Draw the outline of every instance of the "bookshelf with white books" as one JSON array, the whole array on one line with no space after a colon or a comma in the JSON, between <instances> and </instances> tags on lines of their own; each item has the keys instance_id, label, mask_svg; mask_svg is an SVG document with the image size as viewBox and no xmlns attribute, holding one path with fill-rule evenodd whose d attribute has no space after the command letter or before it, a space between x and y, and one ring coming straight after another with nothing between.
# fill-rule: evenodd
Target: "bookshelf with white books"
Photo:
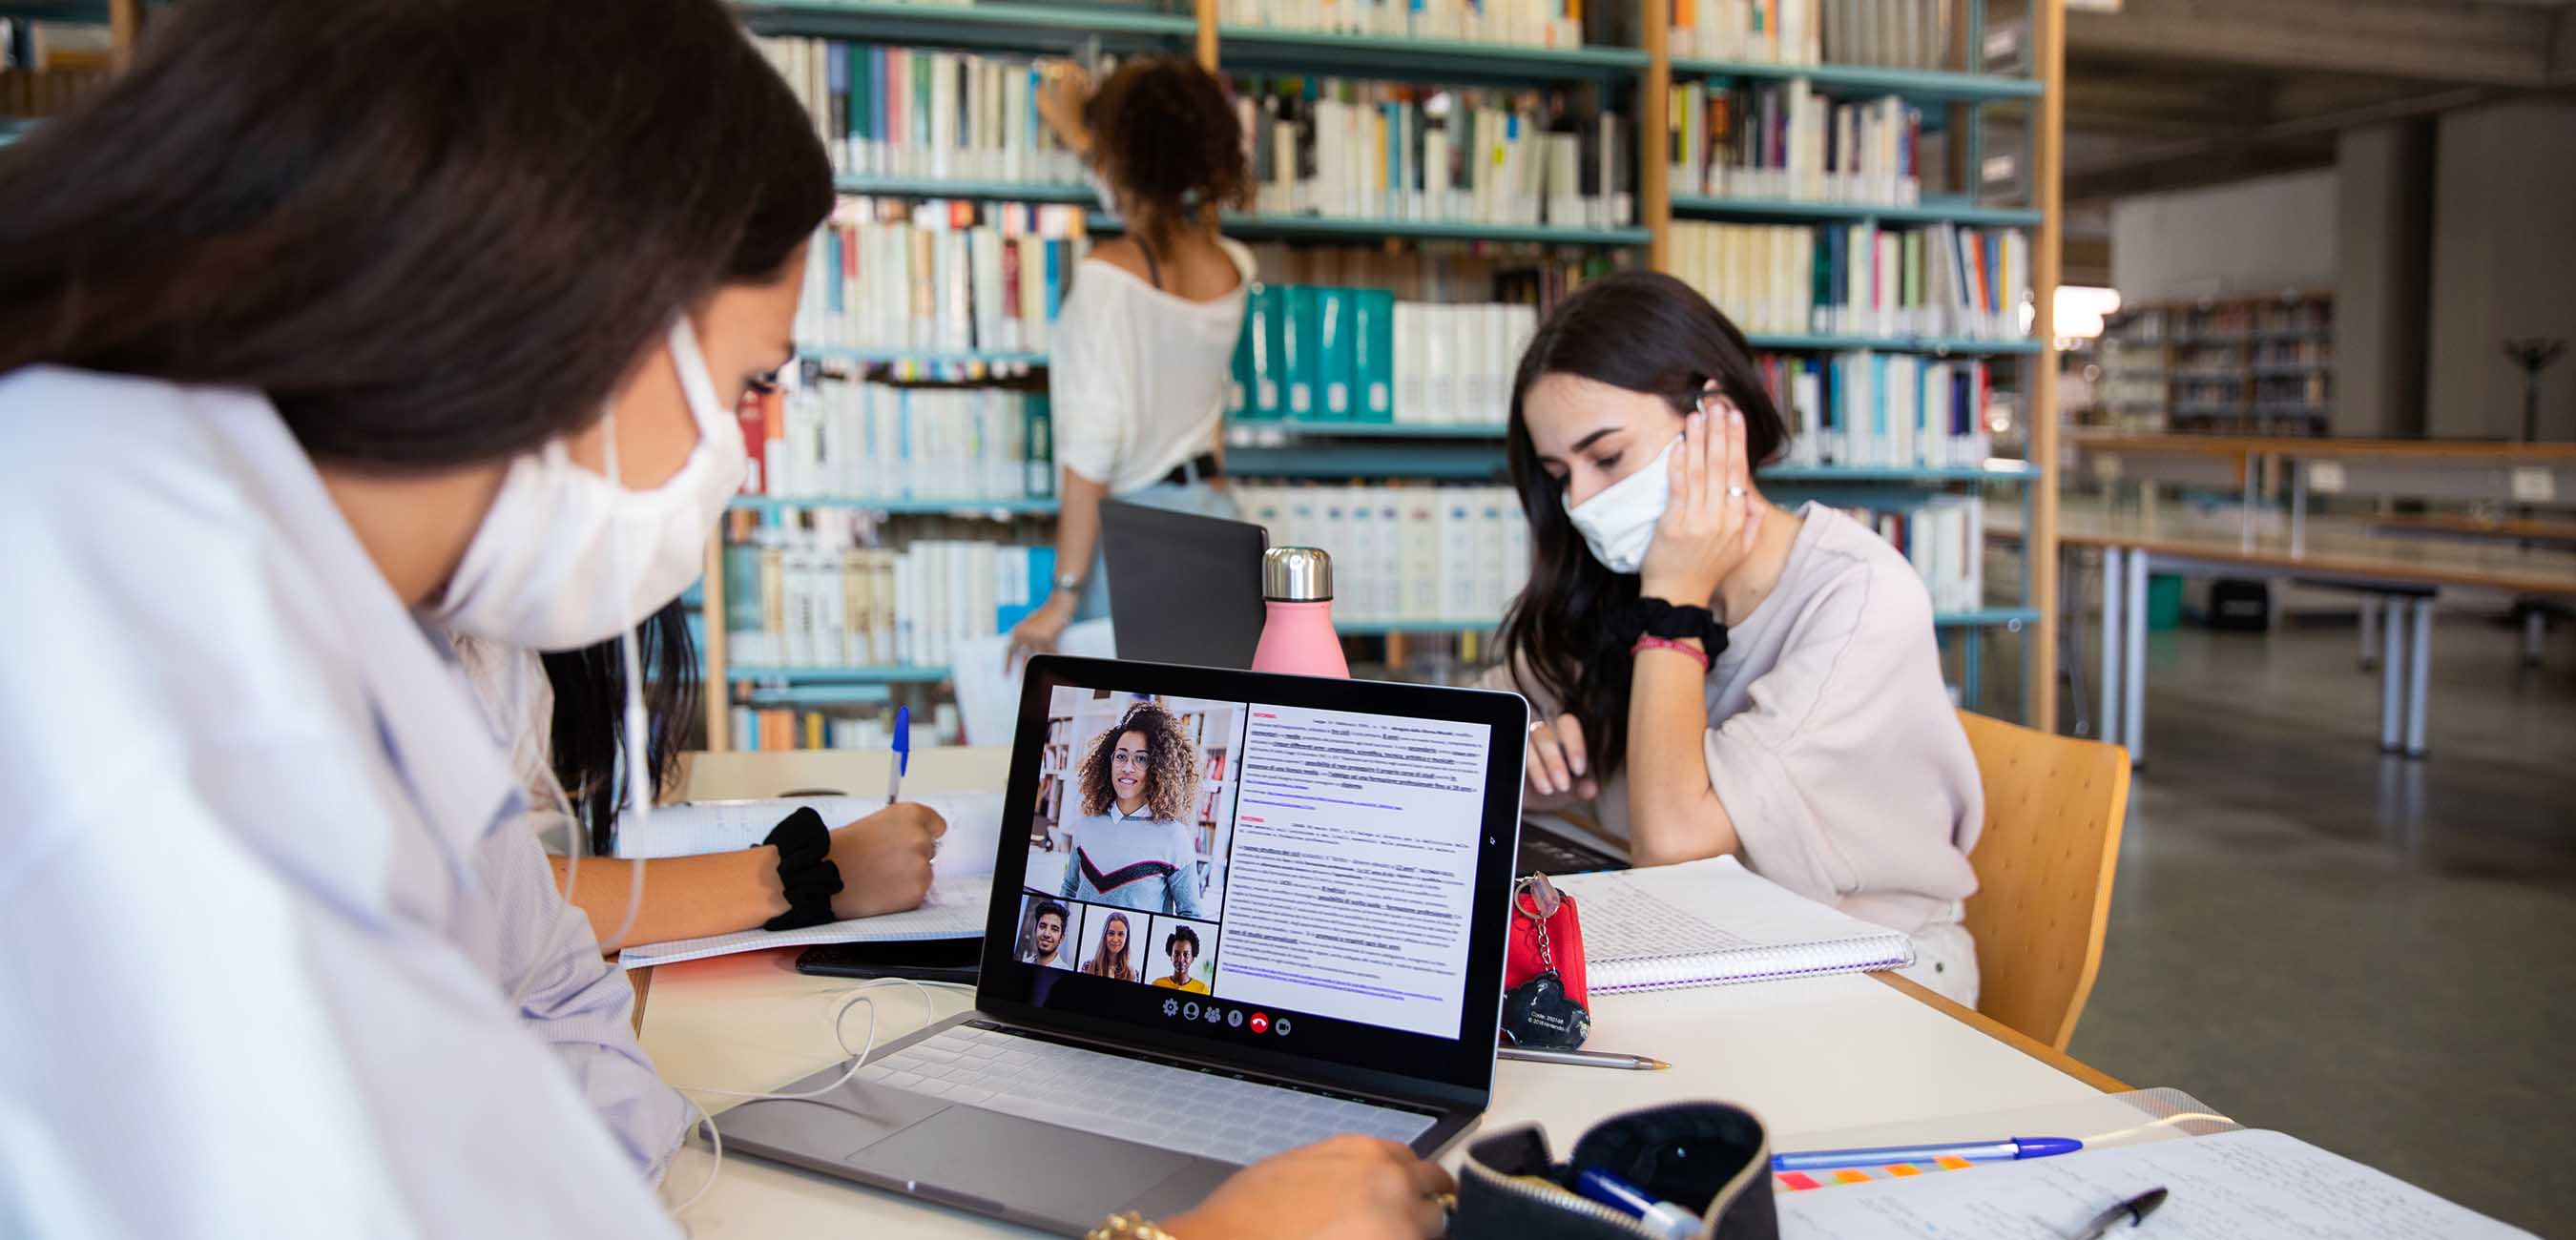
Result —
<instances>
[{"instance_id":1,"label":"bookshelf with white books","mask_svg":"<svg viewBox=\"0 0 2576 1240\"><path fill-rule=\"evenodd\" d=\"M1036 56L1195 48L1203 63L1232 78L1250 135L1259 202L1222 225L1257 249L1263 281L1384 312L1383 346L1308 375L1307 408L1258 406L1254 371L1228 423L1228 470L1277 541L1344 542L1345 583L1378 578L1352 569L1434 554L1435 597L1347 588L1336 613L1346 636L1383 635L1391 661L1424 634L1489 634L1515 584L1508 532L1527 538L1499 451L1511 364L1538 315L1587 277L1643 262L1683 275L1739 320L1798 435L1765 477L1768 493L1861 510L1927 574L1946 634L2022 628L2025 669L2051 637L2030 582L2046 550L2031 541L2019 604L1982 597L1979 500L2021 501L2054 484L2054 466L1987 457L1988 397L2048 346L2021 327L2054 227L2039 211L1980 198L1980 104L2053 92L2041 73L1989 71L1983 0L1656 0L1631 11L1557 3L1465 5L1217 0L1197 13L1036 3L916 4L875 0L793 0L740 6L756 33L809 44L792 64L849 197L834 219L848 250L819 259L799 338L824 373L785 433L777 491L739 500L745 546L779 551L898 552L951 570L936 600L948 627L879 662L874 647L728 670L722 635L708 641L712 679L865 697L926 687L944 673L929 642L1008 626L972 592L1006 560L1052 542L1034 422L993 412L1024 401L1041 412L1050 290L1026 242L1055 242L1059 280L1091 238L1119 230L1026 104ZM959 434L918 444L940 461L937 484L883 453L886 409L929 396L915 414L979 389ZM1730 261L1750 228L1783 228L1776 288L1745 286L1772 267ZM887 302L849 272L870 255L932 278ZM961 569L943 543L983 544L1001 559ZM1273 512L1280 504L1318 505L1315 527ZM1424 533L1403 520L1405 502L1434 505ZM1769 107L1774 129L1734 123Z\"/></svg>"}]
</instances>

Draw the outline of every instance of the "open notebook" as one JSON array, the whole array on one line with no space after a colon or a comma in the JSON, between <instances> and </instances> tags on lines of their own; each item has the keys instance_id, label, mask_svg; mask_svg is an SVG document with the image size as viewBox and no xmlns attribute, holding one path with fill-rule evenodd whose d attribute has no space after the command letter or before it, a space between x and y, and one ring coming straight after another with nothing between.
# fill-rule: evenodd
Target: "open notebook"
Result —
<instances>
[{"instance_id":1,"label":"open notebook","mask_svg":"<svg viewBox=\"0 0 2576 1240\"><path fill-rule=\"evenodd\" d=\"M777 932L757 929L699 938L629 946L620 953L620 963L628 970L704 957L788 946L980 937L984 932L1003 807L1001 793L947 793L908 797L940 813L948 826L933 862L933 885L919 909ZM882 798L820 797L810 798L683 803L655 808L644 831L620 825L617 855L632 858L676 857L756 846L783 816L801 806L812 806L834 827L883 808Z\"/></svg>"},{"instance_id":2,"label":"open notebook","mask_svg":"<svg viewBox=\"0 0 2576 1240\"><path fill-rule=\"evenodd\" d=\"M1913 962L1908 936L1810 901L1747 871L1731 856L1671 866L1574 875L1555 880L1559 888L1577 900L1586 956L1587 987L1594 992L1652 990L1902 967Z\"/></svg>"}]
</instances>

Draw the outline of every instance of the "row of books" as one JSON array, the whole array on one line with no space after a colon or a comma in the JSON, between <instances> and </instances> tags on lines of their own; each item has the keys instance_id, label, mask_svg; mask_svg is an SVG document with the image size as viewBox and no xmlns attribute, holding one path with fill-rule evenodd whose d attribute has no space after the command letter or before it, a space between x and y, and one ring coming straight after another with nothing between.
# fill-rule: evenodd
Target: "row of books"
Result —
<instances>
[{"instance_id":1,"label":"row of books","mask_svg":"<svg viewBox=\"0 0 2576 1240\"><path fill-rule=\"evenodd\" d=\"M1515 491L1502 486L1364 485L1237 485L1236 494L1245 518L1267 528L1272 545L1320 546L1332 555L1335 565L1335 619L1349 622L1452 621L1471 627L1490 627L1527 580L1530 555L1527 526Z\"/></svg>"},{"instance_id":2,"label":"row of books","mask_svg":"<svg viewBox=\"0 0 2576 1240\"><path fill-rule=\"evenodd\" d=\"M1089 249L1083 212L1071 206L850 196L842 199L808 253L806 282L796 328L799 344L848 348L953 352L1044 352L1077 264Z\"/></svg>"},{"instance_id":3,"label":"row of books","mask_svg":"<svg viewBox=\"0 0 2576 1240\"><path fill-rule=\"evenodd\" d=\"M751 459L742 493L779 498L922 500L1014 500L1051 497L1055 492L1050 410L1045 395L1004 389L908 387L831 377L810 362L794 384L747 397L738 411Z\"/></svg>"},{"instance_id":4,"label":"row of books","mask_svg":"<svg viewBox=\"0 0 2576 1240\"><path fill-rule=\"evenodd\" d=\"M748 693L730 707L731 748L741 751L815 750L819 749L885 751L890 747L893 707L870 704L853 712L851 708L817 709L756 705ZM954 703L941 703L914 710L913 745L922 749L958 735Z\"/></svg>"},{"instance_id":5,"label":"row of books","mask_svg":"<svg viewBox=\"0 0 2576 1240\"><path fill-rule=\"evenodd\" d=\"M1227 24L1380 36L1444 39L1534 47L1571 48L1583 44L1581 0L1221 0L1218 20Z\"/></svg>"},{"instance_id":6,"label":"row of books","mask_svg":"<svg viewBox=\"0 0 2576 1240\"><path fill-rule=\"evenodd\" d=\"M1984 607L1983 552L1983 501L1976 496L1940 495L1914 506L1843 509L1847 514L1873 529L1907 557L1924 581L1936 612L1962 612L1978 610Z\"/></svg>"},{"instance_id":7,"label":"row of books","mask_svg":"<svg viewBox=\"0 0 2576 1240\"><path fill-rule=\"evenodd\" d=\"M1956 36L1960 0L1673 0L1670 45L1672 56L1798 65L1828 63L1936 70L1956 62L1951 49Z\"/></svg>"},{"instance_id":8,"label":"row of books","mask_svg":"<svg viewBox=\"0 0 2576 1240\"><path fill-rule=\"evenodd\" d=\"M1978 229L1943 223L1896 230L1871 224L1837 226L1735 225L1676 221L1672 227L1671 272L1700 290L1747 332L1954 337L2001 341L2024 335L2021 308L2031 293L2028 237L2018 229Z\"/></svg>"},{"instance_id":9,"label":"row of books","mask_svg":"<svg viewBox=\"0 0 2576 1240\"><path fill-rule=\"evenodd\" d=\"M1738 88L1692 81L1671 88L1672 183L1677 192L1801 201L1910 206L1920 201L1921 113L1895 96L1840 104L1812 90L1804 79Z\"/></svg>"},{"instance_id":10,"label":"row of books","mask_svg":"<svg viewBox=\"0 0 2576 1240\"><path fill-rule=\"evenodd\" d=\"M838 173L1065 183L1079 181L1083 170L1079 157L1061 144L1042 120L1035 106L1043 76L1029 59L793 36L761 37L757 43L811 114Z\"/></svg>"},{"instance_id":11,"label":"row of books","mask_svg":"<svg viewBox=\"0 0 2576 1240\"><path fill-rule=\"evenodd\" d=\"M1535 306L1497 303L1454 305L1396 301L1389 290L1263 284L1249 296L1244 330L1238 340L1227 413L1234 422L1286 421L1498 425L1503 421L1521 348L1537 326Z\"/></svg>"},{"instance_id":12,"label":"row of books","mask_svg":"<svg viewBox=\"0 0 2576 1240\"><path fill-rule=\"evenodd\" d=\"M746 537L730 537L723 549L727 633L735 666L745 670L831 666L947 666L956 643L1002 634L1043 601L1052 589L1055 555L1052 546L1025 546L973 540L917 539L902 547L863 546L857 512L817 509L783 513L778 520L750 527ZM740 523L729 523L729 533L743 533Z\"/></svg>"},{"instance_id":13,"label":"row of books","mask_svg":"<svg viewBox=\"0 0 2576 1240\"><path fill-rule=\"evenodd\" d=\"M1919 355L1861 351L1826 355L1767 355L1757 359L1764 381L1791 434L1780 463L1794 466L1966 468L1981 463L1992 451L1983 413L1991 388L1986 363L1970 360L1935 360Z\"/></svg>"},{"instance_id":14,"label":"row of books","mask_svg":"<svg viewBox=\"0 0 2576 1240\"><path fill-rule=\"evenodd\" d=\"M1419 88L1408 84L1331 79L1247 78L1237 82L1237 108L1251 145L1257 210L1273 214L1587 227L1626 226L1635 219L1631 122L1610 112L1578 117L1562 92Z\"/></svg>"}]
</instances>

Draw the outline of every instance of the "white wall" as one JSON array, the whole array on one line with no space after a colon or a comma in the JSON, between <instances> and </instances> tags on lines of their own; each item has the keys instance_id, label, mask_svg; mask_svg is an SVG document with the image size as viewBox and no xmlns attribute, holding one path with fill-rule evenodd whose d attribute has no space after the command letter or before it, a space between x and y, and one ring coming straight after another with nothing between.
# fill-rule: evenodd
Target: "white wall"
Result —
<instances>
[{"instance_id":1,"label":"white wall","mask_svg":"<svg viewBox=\"0 0 2576 1240\"><path fill-rule=\"evenodd\" d=\"M2121 199L2112 207L2112 267L2114 283L2126 303L2177 301L2203 297L2236 296L2290 290L2331 291L2336 283L2337 181L2332 168L2260 178L2228 185Z\"/></svg>"},{"instance_id":2,"label":"white wall","mask_svg":"<svg viewBox=\"0 0 2576 1240\"><path fill-rule=\"evenodd\" d=\"M2433 437L2519 437L2523 402L2522 373L2505 359L2500 348L2505 337L2553 337L2576 341L2576 103L2538 101L2497 104L2443 115L2437 140L2426 429ZM2576 440L2576 358L2563 357L2543 374L2540 429L2542 439Z\"/></svg>"}]
</instances>

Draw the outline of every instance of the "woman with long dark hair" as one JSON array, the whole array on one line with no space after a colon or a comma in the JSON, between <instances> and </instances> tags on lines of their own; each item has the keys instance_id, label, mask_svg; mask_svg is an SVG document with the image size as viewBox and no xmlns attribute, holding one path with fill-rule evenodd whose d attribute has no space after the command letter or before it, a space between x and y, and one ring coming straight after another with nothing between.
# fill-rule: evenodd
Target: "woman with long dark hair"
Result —
<instances>
[{"instance_id":1,"label":"woman with long dark hair","mask_svg":"<svg viewBox=\"0 0 2576 1240\"><path fill-rule=\"evenodd\" d=\"M1068 816L1072 840L1058 892L1061 897L1189 918L1201 917L1196 818L1199 750L1178 718L1160 705L1144 702L1130 709L1118 724L1098 737L1077 767L1078 814Z\"/></svg>"},{"instance_id":2,"label":"woman with long dark hair","mask_svg":"<svg viewBox=\"0 0 2576 1240\"><path fill-rule=\"evenodd\" d=\"M1238 510L1221 477L1221 424L1233 353L1255 269L1250 251L1218 233L1218 209L1247 202L1252 187L1240 126L1220 81L1192 59L1144 54L1128 60L1096 87L1071 64L1054 64L1038 105L1052 128L1086 160L1104 206L1119 213L1125 233L1098 246L1078 266L1062 314L1049 371L1052 428L1060 472L1056 590L1011 632L1014 652L1051 650L1069 622L1106 616L1109 597L1099 539L1101 502L1104 498L1228 518Z\"/></svg>"},{"instance_id":3,"label":"woman with long dark hair","mask_svg":"<svg viewBox=\"0 0 2576 1240\"><path fill-rule=\"evenodd\" d=\"M815 829L820 856L809 864L787 843L637 862L613 858L615 824L628 805L633 786L624 779L626 675L618 639L570 651L535 652L462 639L457 644L466 671L496 731L511 740L513 766L526 789L536 829L547 830L559 811L577 833L592 855L576 866L560 852L549 857L560 889L588 917L599 939L646 943L880 915L919 907L932 881L932 860L947 823L933 810L915 801L891 805L850 823ZM699 698L699 663L685 605L675 598L636 628L644 705L647 784L657 797L674 793ZM630 866L649 867L642 906L629 921ZM791 906L790 877L800 888L813 883L825 894L808 913Z\"/></svg>"},{"instance_id":4,"label":"woman with long dark hair","mask_svg":"<svg viewBox=\"0 0 2576 1240\"><path fill-rule=\"evenodd\" d=\"M628 1028L633 992L550 882L508 761L439 631L518 648L574 650L624 634L687 586L744 463L733 398L787 358L807 238L832 206L831 171L807 115L718 0L193 0L167 10L129 73L0 157L0 524L0 596L19 603L0 662L0 780L18 809L0 820L0 944L29 945L0 963L0 1215L40 1235L674 1235L651 1189L688 1110L654 1075ZM1171 1227L1193 1237L1309 1235L1333 1226L1427 1236L1446 1177L1391 1144L1339 1141L1242 1172ZM641 724L641 658L624 645L624 717ZM644 788L644 738L627 731L625 778Z\"/></svg>"},{"instance_id":5,"label":"woman with long dark hair","mask_svg":"<svg viewBox=\"0 0 2576 1240\"><path fill-rule=\"evenodd\" d=\"M1977 990L1973 944L1959 922L1960 902L1976 888L1966 857L1983 822L1978 773L1942 682L1929 595L1907 560L1869 530L1828 506L1774 507L1753 480L1786 437L1742 334L1699 294L1669 276L1631 271L1589 283L1566 300L1536 332L1517 370L1507 434L1510 471L1531 525L1534 572L1500 629L1507 662L1488 682L1521 690L1540 710L1527 739L1528 792L1536 804L1585 799L1641 866L1727 855L1794 891L1915 936L1918 980L1969 1003Z\"/></svg>"}]
</instances>

